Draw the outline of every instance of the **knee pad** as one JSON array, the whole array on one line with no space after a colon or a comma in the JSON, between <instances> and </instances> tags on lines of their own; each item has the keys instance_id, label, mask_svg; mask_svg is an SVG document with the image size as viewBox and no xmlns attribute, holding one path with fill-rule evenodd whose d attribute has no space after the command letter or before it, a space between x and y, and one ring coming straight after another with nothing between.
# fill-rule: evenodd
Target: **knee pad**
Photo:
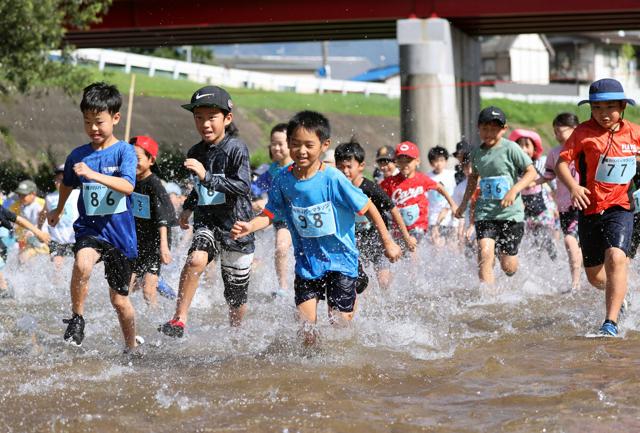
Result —
<instances>
[{"instance_id":1,"label":"knee pad","mask_svg":"<svg viewBox=\"0 0 640 433\"><path fill-rule=\"evenodd\" d=\"M234 308L237 308L246 303L248 295L248 288L250 280L250 276L251 268L236 268L222 265L221 268L221 275L224 286L224 296L228 305Z\"/></svg>"}]
</instances>

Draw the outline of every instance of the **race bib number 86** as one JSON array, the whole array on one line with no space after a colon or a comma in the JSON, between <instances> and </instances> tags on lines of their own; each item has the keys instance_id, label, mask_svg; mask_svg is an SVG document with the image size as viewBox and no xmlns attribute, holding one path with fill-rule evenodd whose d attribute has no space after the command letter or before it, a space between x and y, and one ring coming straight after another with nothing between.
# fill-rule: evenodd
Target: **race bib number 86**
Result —
<instances>
[{"instance_id":1,"label":"race bib number 86","mask_svg":"<svg viewBox=\"0 0 640 433\"><path fill-rule=\"evenodd\" d=\"M126 196L103 185L98 183L84 183L82 193L86 215L92 216L118 214L126 211L127 207Z\"/></svg>"}]
</instances>

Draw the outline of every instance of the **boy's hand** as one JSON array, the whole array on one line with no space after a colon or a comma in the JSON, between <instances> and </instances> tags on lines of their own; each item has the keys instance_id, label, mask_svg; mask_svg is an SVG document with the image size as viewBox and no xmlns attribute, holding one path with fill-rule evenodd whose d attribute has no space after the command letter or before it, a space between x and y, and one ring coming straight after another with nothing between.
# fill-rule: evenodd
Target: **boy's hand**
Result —
<instances>
[{"instance_id":1,"label":"boy's hand","mask_svg":"<svg viewBox=\"0 0 640 433\"><path fill-rule=\"evenodd\" d=\"M401 257L402 253L401 249L393 240L389 241L384 244L385 250L385 255L392 263L395 262Z\"/></svg>"},{"instance_id":2,"label":"boy's hand","mask_svg":"<svg viewBox=\"0 0 640 433\"><path fill-rule=\"evenodd\" d=\"M455 218L462 219L460 218L464 218L464 214L466 209L466 203L462 203L455 209L454 214Z\"/></svg>"},{"instance_id":3,"label":"boy's hand","mask_svg":"<svg viewBox=\"0 0 640 433\"><path fill-rule=\"evenodd\" d=\"M171 253L168 247L164 246L160 246L160 256L162 264L167 264L171 263L172 259Z\"/></svg>"},{"instance_id":4,"label":"boy's hand","mask_svg":"<svg viewBox=\"0 0 640 433\"><path fill-rule=\"evenodd\" d=\"M417 239L411 235L406 238L404 238L404 240L406 244L408 250L412 252L416 251L417 245Z\"/></svg>"},{"instance_id":5,"label":"boy's hand","mask_svg":"<svg viewBox=\"0 0 640 433\"><path fill-rule=\"evenodd\" d=\"M187 230L190 228L189 221L192 212L193 211L184 209L180 214L178 220L180 226L183 230Z\"/></svg>"},{"instance_id":6,"label":"boy's hand","mask_svg":"<svg viewBox=\"0 0 640 433\"><path fill-rule=\"evenodd\" d=\"M571 191L571 195L572 203L578 210L583 210L587 208L590 203L588 196L592 193L588 189L577 184Z\"/></svg>"},{"instance_id":7,"label":"boy's hand","mask_svg":"<svg viewBox=\"0 0 640 433\"><path fill-rule=\"evenodd\" d=\"M56 226L60 219L60 210L56 209L49 212L48 211L47 218L48 224L53 227Z\"/></svg>"},{"instance_id":8,"label":"boy's hand","mask_svg":"<svg viewBox=\"0 0 640 433\"><path fill-rule=\"evenodd\" d=\"M87 164L83 162L79 162L79 163L74 164L73 169L77 176L81 176L87 179L88 180L93 180L93 178L96 173L95 171L90 168L89 168Z\"/></svg>"},{"instance_id":9,"label":"boy's hand","mask_svg":"<svg viewBox=\"0 0 640 433\"><path fill-rule=\"evenodd\" d=\"M501 202L501 206L504 208L511 206L514 202L517 196L517 193L512 190L514 189L510 189L505 196Z\"/></svg>"},{"instance_id":10,"label":"boy's hand","mask_svg":"<svg viewBox=\"0 0 640 433\"><path fill-rule=\"evenodd\" d=\"M202 163L196 159L192 158L185 159L184 166L185 168L195 173L201 181L204 181L206 175L206 171Z\"/></svg>"},{"instance_id":11,"label":"boy's hand","mask_svg":"<svg viewBox=\"0 0 640 433\"><path fill-rule=\"evenodd\" d=\"M471 225L471 226L467 228L465 235L467 240L470 242L475 232L475 226Z\"/></svg>"},{"instance_id":12,"label":"boy's hand","mask_svg":"<svg viewBox=\"0 0 640 433\"><path fill-rule=\"evenodd\" d=\"M236 221L230 232L232 239L236 240L241 237L248 235L252 232L252 226L251 222L241 221Z\"/></svg>"},{"instance_id":13,"label":"boy's hand","mask_svg":"<svg viewBox=\"0 0 640 433\"><path fill-rule=\"evenodd\" d=\"M41 242L47 245L51 242L51 238L49 234L39 230L33 232L34 234L38 239Z\"/></svg>"}]
</instances>

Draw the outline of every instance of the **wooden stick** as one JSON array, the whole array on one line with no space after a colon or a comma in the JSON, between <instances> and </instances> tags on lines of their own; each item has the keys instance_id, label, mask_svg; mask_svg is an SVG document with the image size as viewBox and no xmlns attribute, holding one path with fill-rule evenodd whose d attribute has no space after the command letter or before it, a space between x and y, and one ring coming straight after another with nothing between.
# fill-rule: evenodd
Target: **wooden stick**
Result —
<instances>
[{"instance_id":1,"label":"wooden stick","mask_svg":"<svg viewBox=\"0 0 640 433\"><path fill-rule=\"evenodd\" d=\"M125 132L125 141L129 142L131 126L131 122L133 103L135 85L135 81L136 75L131 73L131 81L130 85L128 102L127 113Z\"/></svg>"}]
</instances>

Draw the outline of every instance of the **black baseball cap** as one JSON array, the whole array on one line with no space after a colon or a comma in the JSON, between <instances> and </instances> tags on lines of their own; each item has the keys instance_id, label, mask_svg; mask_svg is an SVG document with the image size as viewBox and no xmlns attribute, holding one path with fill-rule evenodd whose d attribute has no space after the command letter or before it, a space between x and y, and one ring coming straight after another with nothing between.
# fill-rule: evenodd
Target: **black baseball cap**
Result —
<instances>
[{"instance_id":1,"label":"black baseball cap","mask_svg":"<svg viewBox=\"0 0 640 433\"><path fill-rule=\"evenodd\" d=\"M233 103L228 92L222 88L217 86L205 86L196 91L191 98L191 102L188 104L180 105L185 109L192 112L198 107L216 107L224 111L231 112L233 107Z\"/></svg>"},{"instance_id":2,"label":"black baseball cap","mask_svg":"<svg viewBox=\"0 0 640 433\"><path fill-rule=\"evenodd\" d=\"M478 120L478 124L484 124L494 122L494 121L498 123L503 127L506 123L506 116L504 112L499 108L494 106L490 106L485 108L479 113Z\"/></svg>"},{"instance_id":3,"label":"black baseball cap","mask_svg":"<svg viewBox=\"0 0 640 433\"><path fill-rule=\"evenodd\" d=\"M459 156L461 156L470 153L472 149L472 146L464 139L462 140L456 144L456 149L454 153L453 151L453 156L457 158Z\"/></svg>"},{"instance_id":4,"label":"black baseball cap","mask_svg":"<svg viewBox=\"0 0 640 433\"><path fill-rule=\"evenodd\" d=\"M376 153L376 161L391 161L395 160L395 149L391 146L386 145L379 148Z\"/></svg>"}]
</instances>

